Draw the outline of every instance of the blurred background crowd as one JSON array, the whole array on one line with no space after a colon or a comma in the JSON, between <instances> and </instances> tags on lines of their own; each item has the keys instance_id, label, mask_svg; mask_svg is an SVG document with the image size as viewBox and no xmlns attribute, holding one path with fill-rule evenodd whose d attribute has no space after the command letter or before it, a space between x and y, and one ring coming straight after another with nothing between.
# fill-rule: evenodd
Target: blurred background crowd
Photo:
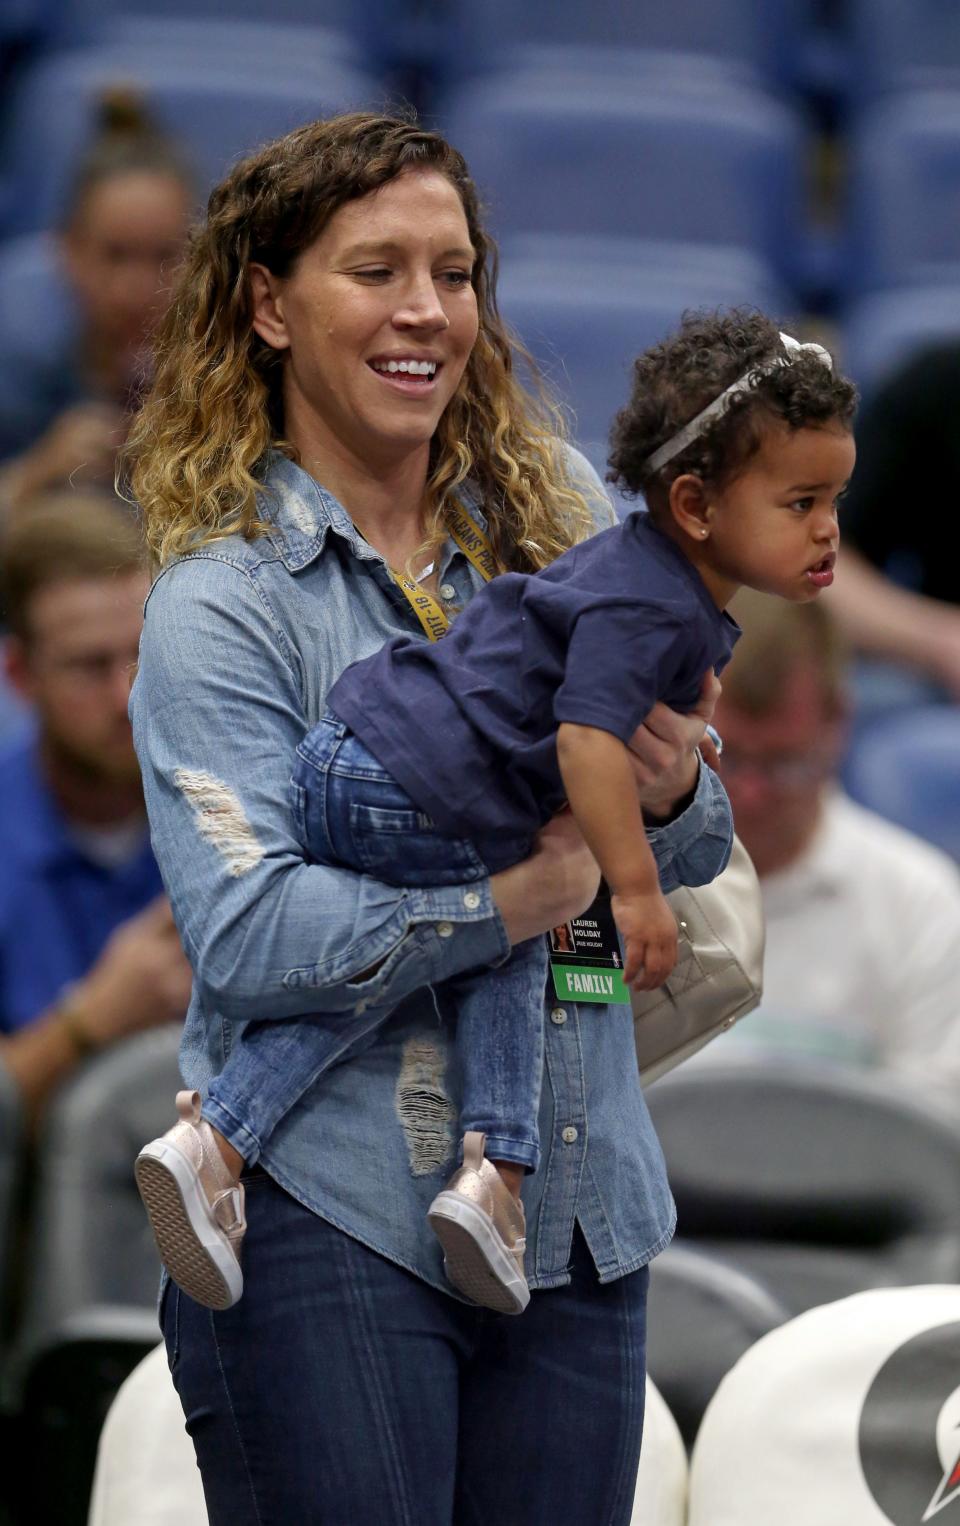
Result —
<instances>
[{"instance_id":1,"label":"blurred background crowd","mask_svg":"<svg viewBox=\"0 0 960 1526\"><path fill-rule=\"evenodd\" d=\"M695 307L757 305L797 335L828 341L862 391L857 473L842 511L843 552L836 585L819 605L790 609L752 595L735 608L746 633L726 677L717 722L737 828L760 873L770 932L763 1008L650 1094L679 1203L682 1244L654 1275L651 1363L690 1443L722 1371L756 1336L814 1305L871 1287L960 1280L960 768L960 572L949 542L960 482L960 6L942 0L365 0L0 0L0 786L0 1423L12 1446L0 1480L0 1522L84 1522L96 1441L108 1402L125 1374L154 1343L155 1263L130 1172L139 1143L167 1127L189 979L151 852L125 706L149 578L135 512L113 489L117 453L151 372L150 339L189 229L211 187L236 157L304 121L356 106L412 106L465 153L501 247L500 307L570 411L571 435L603 474L609 421L628 396L630 359ZM711 1306L713 1349L695 1323Z\"/></svg>"}]
</instances>

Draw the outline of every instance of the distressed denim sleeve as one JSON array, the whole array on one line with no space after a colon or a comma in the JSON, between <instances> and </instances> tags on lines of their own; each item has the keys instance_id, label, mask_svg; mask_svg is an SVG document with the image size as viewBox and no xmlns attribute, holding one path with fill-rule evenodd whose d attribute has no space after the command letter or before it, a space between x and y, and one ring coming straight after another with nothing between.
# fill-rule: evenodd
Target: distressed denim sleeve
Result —
<instances>
[{"instance_id":1,"label":"distressed denim sleeve","mask_svg":"<svg viewBox=\"0 0 960 1526\"><path fill-rule=\"evenodd\" d=\"M662 889L667 893L681 885L692 886L709 883L721 873L729 859L733 841L733 820L729 799L717 774L701 760L697 787L693 800L681 815L666 825L648 830L648 837L657 864Z\"/></svg>"},{"instance_id":2,"label":"distressed denim sleeve","mask_svg":"<svg viewBox=\"0 0 960 1526\"><path fill-rule=\"evenodd\" d=\"M246 571L213 554L192 557L170 569L156 584L148 604L131 712L156 853L201 998L229 1019L282 1018L310 1011L354 1013L358 1003L393 1005L423 986L504 958L510 948L486 881L435 890L404 890L354 873L305 862L294 834L288 789L295 748L309 724L302 710L299 659Z\"/></svg>"}]
</instances>

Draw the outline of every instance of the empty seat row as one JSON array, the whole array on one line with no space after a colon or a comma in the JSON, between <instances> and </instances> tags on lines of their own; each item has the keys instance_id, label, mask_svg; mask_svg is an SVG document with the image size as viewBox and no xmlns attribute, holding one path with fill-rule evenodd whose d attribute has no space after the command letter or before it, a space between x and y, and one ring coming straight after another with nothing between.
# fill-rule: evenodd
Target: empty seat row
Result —
<instances>
[{"instance_id":1,"label":"empty seat row","mask_svg":"<svg viewBox=\"0 0 960 1526\"><path fill-rule=\"evenodd\" d=\"M771 94L733 76L653 53L604 53L602 66L586 64L578 49L570 49L460 83L435 101L435 120L465 155L489 208L490 228L501 236L554 231L701 243L745 250L768 265L783 288L804 293L823 279L821 249L810 233L805 185L811 138L800 116ZM184 144L204 193L238 157L303 121L340 110L388 103L388 85L344 34L320 29L237 23L225 34L217 24L186 20L171 26L147 19L125 23L109 44L51 54L29 69L9 95L0 150L0 231L7 237L56 226L104 89L120 81L141 88L159 123ZM826 276L848 304L865 293L901 285L960 284L960 88L891 95L861 117L850 133L848 183Z\"/></svg>"},{"instance_id":2,"label":"empty seat row","mask_svg":"<svg viewBox=\"0 0 960 1526\"><path fill-rule=\"evenodd\" d=\"M625 55L601 72L559 68L507 71L459 90L438 111L441 126L464 153L488 201L493 231L502 235L527 231L584 231L729 245L750 251L768 264L787 288L804 292L825 279L842 307L873 291L908 285L960 284L960 73L957 88L898 93L876 103L852 124L846 146L846 175L838 201L836 231L827 241L812 234L806 191L811 139L799 116L773 97L725 78L660 63L651 55L642 69Z\"/></svg>"},{"instance_id":3,"label":"empty seat row","mask_svg":"<svg viewBox=\"0 0 960 1526\"><path fill-rule=\"evenodd\" d=\"M21 78L8 100L0 152L0 221L8 235L58 226L79 164L92 137L99 102L110 87L127 84L142 93L158 126L183 146L203 197L241 155L311 119L372 103L383 90L379 82L354 64L341 39L312 30L304 37L298 30L264 48L258 39L273 36L269 28L257 27L251 39L240 26L227 46L207 49L137 36L95 49L76 49L41 60Z\"/></svg>"},{"instance_id":4,"label":"empty seat row","mask_svg":"<svg viewBox=\"0 0 960 1526\"><path fill-rule=\"evenodd\" d=\"M456 92L437 109L441 128L463 153L488 204L493 234L572 232L678 240L747 249L776 269L788 285L796 276L796 233L803 221L802 190L803 136L799 120L772 97L722 78L650 68L639 77L631 67L622 66L602 73L552 69L508 72Z\"/></svg>"},{"instance_id":5,"label":"empty seat row","mask_svg":"<svg viewBox=\"0 0 960 1526\"><path fill-rule=\"evenodd\" d=\"M775 7L758 0L676 0L668 7L655 0L600 0L587 7L574 0L530 0L521 7L507 0L435 0L427 6L412 0L377 11L377 5L358 7L346 0L279 0L270 8L274 22L338 27L378 46L412 28L424 50L462 69L465 58L471 68L495 65L521 47L533 48L548 42L571 46L626 46L686 51L749 68L760 77L805 86L827 77L853 99L901 83L930 83L960 72L960 16L949 0L843 0L825 22L816 0L779 0ZM216 0L6 0L0 20L0 41L42 37L52 44L105 32L129 16L223 16ZM231 20L261 19L264 11L258 0L234 0ZM825 71L822 60L824 52L832 59Z\"/></svg>"},{"instance_id":6,"label":"empty seat row","mask_svg":"<svg viewBox=\"0 0 960 1526\"><path fill-rule=\"evenodd\" d=\"M933 1281L960 1282L960 1135L952 1099L902 1079L800 1062L726 1060L715 1055L714 1064L681 1066L648 1091L649 1108L663 1148L678 1211L679 1243L719 1255L764 1283L792 1313L868 1288Z\"/></svg>"},{"instance_id":7,"label":"empty seat row","mask_svg":"<svg viewBox=\"0 0 960 1526\"><path fill-rule=\"evenodd\" d=\"M782 289L763 263L740 251L694 244L662 244L657 241L605 239L585 235L578 237L523 237L505 240L502 251L499 303L501 312L532 354L550 390L572 410L572 435L599 471L604 469L607 436L614 416L630 396L633 360L639 352L667 335L686 309L749 306L784 316L790 307Z\"/></svg>"}]
</instances>

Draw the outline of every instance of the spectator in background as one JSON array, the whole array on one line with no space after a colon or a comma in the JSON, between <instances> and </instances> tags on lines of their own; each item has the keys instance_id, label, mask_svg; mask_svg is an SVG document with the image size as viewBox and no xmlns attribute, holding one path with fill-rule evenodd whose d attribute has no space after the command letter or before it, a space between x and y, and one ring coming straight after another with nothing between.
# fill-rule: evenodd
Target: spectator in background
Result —
<instances>
[{"instance_id":1,"label":"spectator in background","mask_svg":"<svg viewBox=\"0 0 960 1526\"><path fill-rule=\"evenodd\" d=\"M952 519L960 489L960 344L954 343L920 351L890 377L864 410L857 431L858 463L843 509L844 554L838 566L831 607L842 622L853 644L868 656L907 666L928 683L917 685L912 693L919 703L932 697L960 699L960 575L955 558L944 552L945 525Z\"/></svg>"},{"instance_id":2,"label":"spectator in background","mask_svg":"<svg viewBox=\"0 0 960 1526\"><path fill-rule=\"evenodd\" d=\"M65 496L37 503L11 527L3 547L2 594L9 630L6 670L14 686L36 709L37 734L0 758L0 1060L13 1074L29 1107L35 1108L84 1055L148 1026L183 1017L191 983L151 850L127 707L148 585L142 539L127 515L109 500Z\"/></svg>"},{"instance_id":3,"label":"spectator in background","mask_svg":"<svg viewBox=\"0 0 960 1526\"><path fill-rule=\"evenodd\" d=\"M960 878L954 865L939 851L849 800L838 787L835 774L844 748L847 709L843 649L828 608L816 603L797 607L745 591L730 606L745 633L725 674L715 722L725 741L720 770L733 807L736 828L760 874L768 926L762 1011L739 1025L740 1039L937 1076L960 1077ZM726 1042L714 1050L730 1053Z\"/></svg>"},{"instance_id":4,"label":"spectator in background","mask_svg":"<svg viewBox=\"0 0 960 1526\"><path fill-rule=\"evenodd\" d=\"M113 481L116 450L125 438L127 420L147 379L147 346L156 323L164 310L171 271L182 253L193 196L190 180L175 150L152 126L135 99L128 92L114 91L104 96L98 135L79 170L58 242L63 277L72 299L73 316L62 332L23 354L0 354L0 460L6 463L0 475L0 495L11 507L70 480L106 487Z\"/></svg>"}]
</instances>

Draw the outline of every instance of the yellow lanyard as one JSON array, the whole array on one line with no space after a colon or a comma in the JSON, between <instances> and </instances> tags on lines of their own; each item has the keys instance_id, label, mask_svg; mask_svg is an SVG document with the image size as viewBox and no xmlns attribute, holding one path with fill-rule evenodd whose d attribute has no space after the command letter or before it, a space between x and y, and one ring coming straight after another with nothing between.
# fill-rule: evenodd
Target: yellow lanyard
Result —
<instances>
[{"instance_id":1,"label":"yellow lanyard","mask_svg":"<svg viewBox=\"0 0 960 1526\"><path fill-rule=\"evenodd\" d=\"M445 517L449 533L485 582L491 580L497 570L492 549L487 538L457 503L446 506ZM436 599L405 574L389 570L413 609L429 640L438 641L448 632L450 623L448 616Z\"/></svg>"}]
</instances>

